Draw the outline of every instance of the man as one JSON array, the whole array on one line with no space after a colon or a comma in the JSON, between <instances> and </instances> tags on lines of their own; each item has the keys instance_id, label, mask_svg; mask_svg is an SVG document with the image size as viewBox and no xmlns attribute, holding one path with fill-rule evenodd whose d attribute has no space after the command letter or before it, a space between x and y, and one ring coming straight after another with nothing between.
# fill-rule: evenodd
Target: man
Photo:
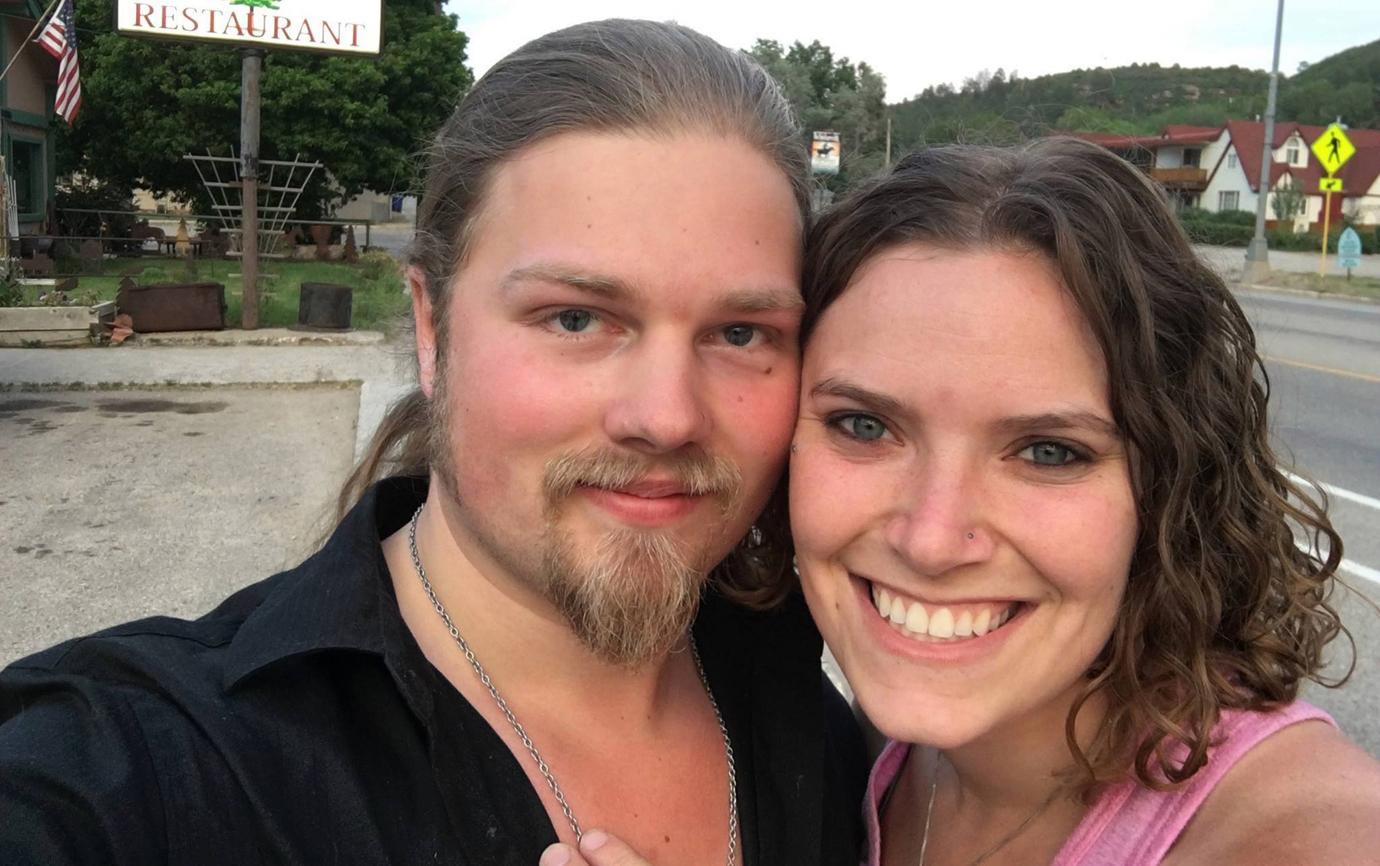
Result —
<instances>
[{"instance_id":1,"label":"man","mask_svg":"<svg viewBox=\"0 0 1380 866\"><path fill-rule=\"evenodd\" d=\"M807 210L803 150L779 91L753 62L677 25L618 21L577 26L536 40L499 63L478 83L436 139L409 274L417 333L419 390L393 410L341 500L351 507L323 549L297 568L240 592L200 621L149 620L74 641L13 665L0 680L0 863L419 862L535 865L546 845L608 828L659 865L856 862L862 756L847 713L821 680L818 637L786 580L788 547L775 491L796 413L800 243Z\"/></svg>"}]
</instances>

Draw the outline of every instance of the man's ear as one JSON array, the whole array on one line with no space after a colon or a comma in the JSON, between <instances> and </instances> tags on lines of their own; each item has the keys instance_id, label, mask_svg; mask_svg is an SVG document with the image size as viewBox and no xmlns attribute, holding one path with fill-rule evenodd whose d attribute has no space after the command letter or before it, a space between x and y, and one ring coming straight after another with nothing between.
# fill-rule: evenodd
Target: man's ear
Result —
<instances>
[{"instance_id":1,"label":"man's ear","mask_svg":"<svg viewBox=\"0 0 1380 866\"><path fill-rule=\"evenodd\" d=\"M404 270L411 294L415 329L420 388L429 400L433 396L437 358L436 328L433 316L433 306L426 288L426 278L421 269L415 266L409 266Z\"/></svg>"}]
</instances>

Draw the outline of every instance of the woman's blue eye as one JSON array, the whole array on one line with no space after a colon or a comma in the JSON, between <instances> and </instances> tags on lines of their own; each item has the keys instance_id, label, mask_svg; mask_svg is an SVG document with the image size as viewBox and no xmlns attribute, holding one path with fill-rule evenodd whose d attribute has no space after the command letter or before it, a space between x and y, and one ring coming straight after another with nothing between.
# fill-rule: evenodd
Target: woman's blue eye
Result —
<instances>
[{"instance_id":1,"label":"woman's blue eye","mask_svg":"<svg viewBox=\"0 0 1380 866\"><path fill-rule=\"evenodd\" d=\"M586 310L576 309L562 310L557 315L557 319L561 327L568 332L577 333L585 330L593 321L593 314Z\"/></svg>"},{"instance_id":2,"label":"woman's blue eye","mask_svg":"<svg viewBox=\"0 0 1380 866\"><path fill-rule=\"evenodd\" d=\"M886 426L876 418L866 415L854 414L841 417L838 422L845 432L853 438L863 441L875 441L883 437L886 432Z\"/></svg>"},{"instance_id":3,"label":"woman's blue eye","mask_svg":"<svg viewBox=\"0 0 1380 866\"><path fill-rule=\"evenodd\" d=\"M726 342L736 347L743 347L749 345L756 334L756 327L749 325L738 324L725 327L722 332Z\"/></svg>"},{"instance_id":4,"label":"woman's blue eye","mask_svg":"<svg viewBox=\"0 0 1380 866\"><path fill-rule=\"evenodd\" d=\"M1036 442L1022 450L1021 456L1033 463L1042 466L1064 466L1075 462L1081 459L1081 455L1069 447L1058 442Z\"/></svg>"}]
</instances>

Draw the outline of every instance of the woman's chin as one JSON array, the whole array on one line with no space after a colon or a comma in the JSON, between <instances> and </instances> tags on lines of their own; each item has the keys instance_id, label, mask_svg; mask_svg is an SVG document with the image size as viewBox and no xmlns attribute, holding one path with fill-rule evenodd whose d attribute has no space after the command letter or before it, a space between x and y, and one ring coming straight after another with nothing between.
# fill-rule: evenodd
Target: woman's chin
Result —
<instances>
[{"instance_id":1,"label":"woman's chin","mask_svg":"<svg viewBox=\"0 0 1380 866\"><path fill-rule=\"evenodd\" d=\"M955 707L944 706L946 702L909 696L903 701L893 700L891 696L869 695L866 689L857 690L855 686L855 693L864 715L877 730L891 740L921 744L945 750L958 748L980 737L986 731L978 714Z\"/></svg>"}]
</instances>

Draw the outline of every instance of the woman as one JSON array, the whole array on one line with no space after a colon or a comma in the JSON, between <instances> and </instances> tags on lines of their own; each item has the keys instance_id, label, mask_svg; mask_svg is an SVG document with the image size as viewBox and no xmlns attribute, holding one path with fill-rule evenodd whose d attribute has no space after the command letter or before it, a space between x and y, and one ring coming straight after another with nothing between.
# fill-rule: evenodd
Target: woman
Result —
<instances>
[{"instance_id":1,"label":"woman","mask_svg":"<svg viewBox=\"0 0 1380 866\"><path fill-rule=\"evenodd\" d=\"M1341 735L1325 714L1296 699L1301 679L1318 676L1323 647L1343 630L1327 599L1342 546L1321 509L1278 468L1268 438L1264 375L1249 324L1221 280L1196 258L1158 190L1135 169L1101 148L1068 140L1045 140L1020 149L946 148L919 153L827 215L812 233L806 273L805 354L800 415L791 462L791 514L801 580L813 614L871 721L892 739L874 769L865 810L873 825L867 863L911 866L1379 862L1380 767ZM598 866L629 862L616 839L588 856ZM1295 531L1325 551L1321 556L1295 547Z\"/></svg>"}]
</instances>

